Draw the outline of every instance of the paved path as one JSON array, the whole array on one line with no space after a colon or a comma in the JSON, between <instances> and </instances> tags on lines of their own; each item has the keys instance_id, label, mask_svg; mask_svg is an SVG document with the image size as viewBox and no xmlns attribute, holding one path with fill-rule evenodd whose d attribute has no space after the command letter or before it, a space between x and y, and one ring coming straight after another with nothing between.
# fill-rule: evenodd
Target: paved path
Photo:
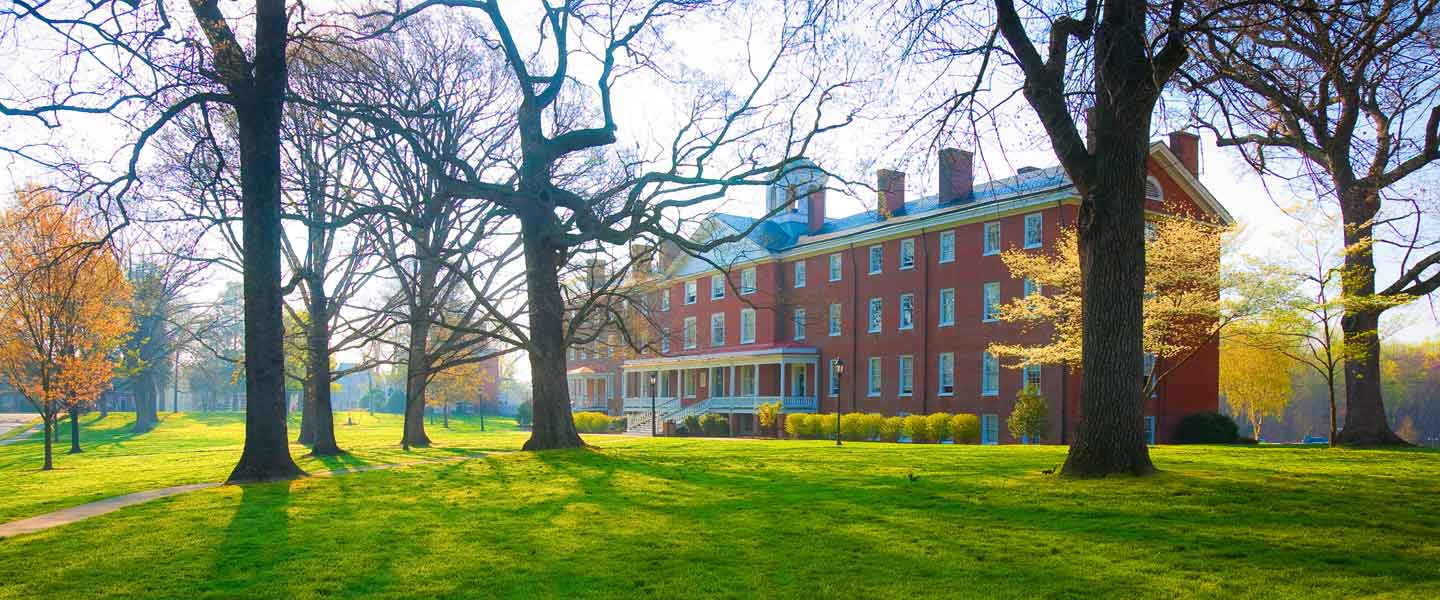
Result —
<instances>
[{"instance_id":1,"label":"paved path","mask_svg":"<svg viewBox=\"0 0 1440 600\"><path fill-rule=\"evenodd\" d=\"M0 524L0 540L64 525L117 511L123 508L167 497L219 486L222 483L199 483L156 489L119 496L7 523ZM461 461L480 457L485 455L468 456L398 463L367 465L310 473L311 477L328 477L345 474L435 463Z\"/></svg>"},{"instance_id":2,"label":"paved path","mask_svg":"<svg viewBox=\"0 0 1440 600\"><path fill-rule=\"evenodd\" d=\"M39 432L30 422L38 418L36 415L24 413L0 413L0 436L20 428L28 428L32 430L1 440L0 446L12 444L23 440Z\"/></svg>"}]
</instances>

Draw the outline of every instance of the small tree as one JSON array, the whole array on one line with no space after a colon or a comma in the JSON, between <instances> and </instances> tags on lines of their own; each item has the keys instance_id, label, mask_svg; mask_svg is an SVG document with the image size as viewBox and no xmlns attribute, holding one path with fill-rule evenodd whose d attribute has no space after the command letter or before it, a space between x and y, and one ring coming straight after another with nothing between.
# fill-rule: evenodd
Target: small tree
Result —
<instances>
[{"instance_id":1,"label":"small tree","mask_svg":"<svg viewBox=\"0 0 1440 600\"><path fill-rule=\"evenodd\" d=\"M72 410L72 453L78 449L78 409L93 402L109 385L117 365L118 348L130 330L130 289L110 244L96 242L100 235L91 222L72 210L59 205L53 195L32 189L19 192L17 205L0 215L0 375L29 401L42 418L44 430L44 470L53 469L52 445L58 417L64 410Z\"/></svg>"},{"instance_id":2,"label":"small tree","mask_svg":"<svg viewBox=\"0 0 1440 600\"><path fill-rule=\"evenodd\" d=\"M1232 414L1245 419L1252 425L1254 439L1260 440L1264 417L1281 417L1290 402L1292 395L1292 376L1297 363L1290 357L1301 353L1297 339L1284 333L1271 333L1265 325L1236 327L1235 336L1227 336L1222 342L1220 356L1220 390Z\"/></svg>"},{"instance_id":3,"label":"small tree","mask_svg":"<svg viewBox=\"0 0 1440 600\"><path fill-rule=\"evenodd\" d=\"M767 432L773 431L778 421L781 407L779 402L762 404L757 410L757 418L762 431Z\"/></svg>"},{"instance_id":4,"label":"small tree","mask_svg":"<svg viewBox=\"0 0 1440 600\"><path fill-rule=\"evenodd\" d=\"M1015 407L1008 419L1008 427L1013 437L1017 439L1025 439L1037 441L1045 436L1049 429L1048 418L1048 407L1044 398L1034 386L1026 385L1017 395Z\"/></svg>"}]
</instances>

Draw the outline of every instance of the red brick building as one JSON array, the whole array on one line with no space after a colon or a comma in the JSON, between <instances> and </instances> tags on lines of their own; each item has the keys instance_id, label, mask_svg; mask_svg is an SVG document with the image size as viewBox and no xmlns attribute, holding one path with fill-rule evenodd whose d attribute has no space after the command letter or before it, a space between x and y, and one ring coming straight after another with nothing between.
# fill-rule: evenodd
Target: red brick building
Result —
<instances>
[{"instance_id":1,"label":"red brick building","mask_svg":"<svg viewBox=\"0 0 1440 600\"><path fill-rule=\"evenodd\" d=\"M970 153L951 149L941 151L939 195L907 199L904 172L878 172L879 209L837 219L826 218L823 174L813 169L795 170L769 191L769 207L785 206L784 213L763 221L723 213L709 218L697 236L743 235L743 240L723 246L704 259L662 256L650 268L648 311L661 328L658 354L637 356L602 345L572 349L570 379L576 409L628 414L632 430L648 431L652 399L661 422L676 422L689 414L729 414L734 432L753 431L755 406L779 400L786 412L877 412L889 415L966 412L980 415L986 443L1014 442L1003 424L1025 382L1039 387L1052 412L1045 442L1066 443L1076 427L1080 372L1073 366L1055 365L1021 368L999 362L985 350L992 341L1043 343L1046 332L1020 333L1017 327L992 318L993 307L1029 291L1029 283L1010 277L999 253L1012 247L1050 252L1062 226L1074 224L1080 198L1061 168L1023 169L1015 176L976 185ZM1147 210L1153 213L1231 221L1231 217L1198 180L1198 137L1178 132L1150 149ZM1191 413L1218 409L1218 345L1211 344L1170 375L1144 409L1155 442L1168 442L1178 421ZM845 363L843 377L833 374L836 359Z\"/></svg>"}]
</instances>

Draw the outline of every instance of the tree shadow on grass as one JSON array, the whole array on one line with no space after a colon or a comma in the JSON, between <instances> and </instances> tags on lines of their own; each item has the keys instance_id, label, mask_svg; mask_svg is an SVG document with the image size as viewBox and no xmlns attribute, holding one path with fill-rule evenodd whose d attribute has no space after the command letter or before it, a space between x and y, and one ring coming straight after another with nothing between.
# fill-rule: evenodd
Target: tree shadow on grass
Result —
<instances>
[{"instance_id":1,"label":"tree shadow on grass","mask_svg":"<svg viewBox=\"0 0 1440 600\"><path fill-rule=\"evenodd\" d=\"M237 485L241 495L240 500L219 547L212 574L205 583L211 590L230 597L279 596L277 586L286 586L286 564L292 553L289 537L289 514L292 480L272 483Z\"/></svg>"}]
</instances>

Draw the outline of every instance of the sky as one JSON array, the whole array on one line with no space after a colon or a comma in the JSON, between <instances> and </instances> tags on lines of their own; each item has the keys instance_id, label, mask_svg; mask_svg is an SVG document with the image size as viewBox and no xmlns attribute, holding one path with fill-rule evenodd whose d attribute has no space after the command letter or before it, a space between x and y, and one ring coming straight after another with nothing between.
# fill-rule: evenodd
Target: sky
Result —
<instances>
[{"instance_id":1,"label":"sky","mask_svg":"<svg viewBox=\"0 0 1440 600\"><path fill-rule=\"evenodd\" d=\"M873 23L845 23L834 30L837 38L871 41L852 44L827 42L822 51L825 66L819 78L829 81L855 81L836 105L864 109L854 125L824 139L807 153L811 159L845 179L873 185L875 168L897 168L908 172L907 193L913 197L935 192L936 182L932 122L913 117L938 95L967 84L963 75L937 69L934 65L901 68L888 61L893 49L872 42L884 37ZM762 3L757 0L714 17L683 17L667 24L663 38L672 44L657 58L667 74L740 87L762 67L773 49L781 14L754 10ZM1247 230L1240 252L1267 257L1290 251L1297 221L1279 208L1306 199L1279 182L1262 181L1233 151L1217 148L1212 137L1202 134L1201 180ZM623 79L614 96L621 144L655 150L685 121L685 106L699 86L679 85L643 73ZM1058 163L1032 114L1017 95L997 120L975 133L941 132L978 151L978 181L1009 176L1022 166L1050 166ZM0 117L0 139L51 138L67 144L73 152L99 160L114 160L121 141L134 133L126 124L99 118L72 118L62 130L45 130L31 123ZM1386 326L1397 340L1414 341L1436 336L1440 327L1428 300L1386 313ZM7 97L54 70L43 61L8 60L0 68L0 95ZM859 185L829 193L829 217L840 217L875 206L874 192ZM0 188L9 190L27 181L48 179L45 170L11 156L0 155ZM756 216L765 210L761 189L740 190L708 208ZM45 46L19 36L0 36L0 54L46 56ZM533 45L539 40L532 25L521 25L534 15L506 2L505 9L522 44ZM777 71L778 89L797 90L811 63L795 60ZM1013 76L1002 71L985 97L991 100L1008 95L1015 87ZM591 81L596 70L595 62L576 58L572 74L581 81ZM199 294L217 294L233 273L218 274ZM1381 281L1395 273L1395 257L1381 255ZM329 2L307 4L312 14L324 9ZM1164 140L1163 122L1151 135Z\"/></svg>"}]
</instances>

